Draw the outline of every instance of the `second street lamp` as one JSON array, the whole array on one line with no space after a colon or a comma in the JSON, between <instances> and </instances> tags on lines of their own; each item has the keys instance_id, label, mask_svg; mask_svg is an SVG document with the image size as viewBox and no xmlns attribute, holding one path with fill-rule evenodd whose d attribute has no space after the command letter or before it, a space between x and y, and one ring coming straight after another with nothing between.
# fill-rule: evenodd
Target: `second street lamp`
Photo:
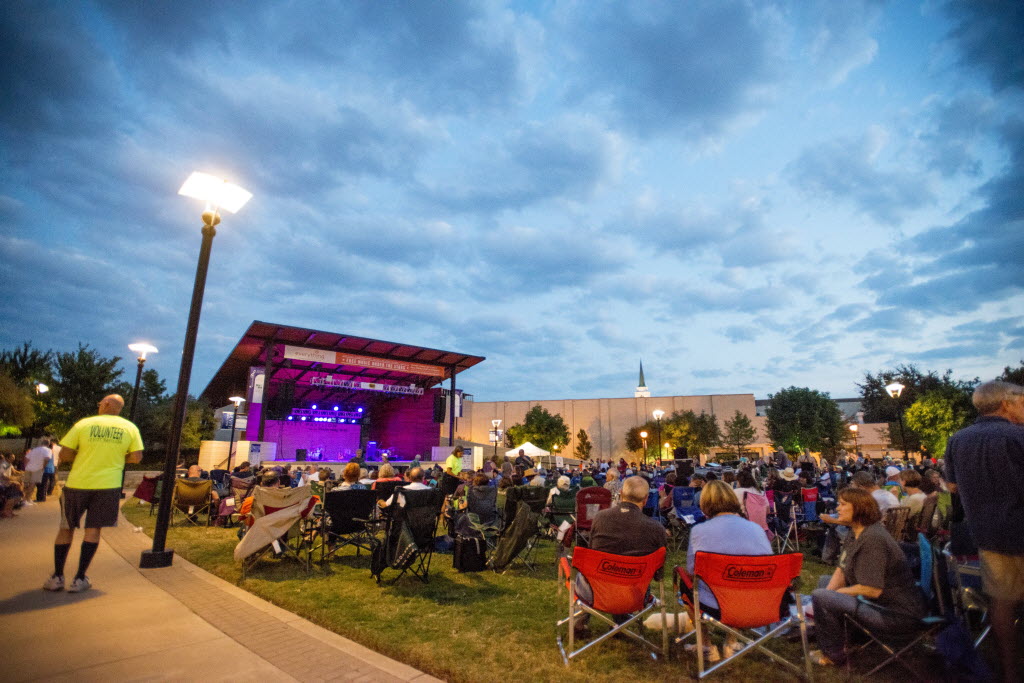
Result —
<instances>
[{"instance_id":1,"label":"second street lamp","mask_svg":"<svg viewBox=\"0 0 1024 683\"><path fill-rule=\"evenodd\" d=\"M234 437L237 424L238 410L241 403L245 402L244 398L237 396L233 396L228 399L234 403L234 408L233 415L231 435L229 442L228 456L226 469L229 476L231 472L232 451L234 443Z\"/></svg>"},{"instance_id":2,"label":"second street lamp","mask_svg":"<svg viewBox=\"0 0 1024 683\"><path fill-rule=\"evenodd\" d=\"M129 420L134 423L136 422L136 411L137 409L141 378L146 358L147 353L157 353L158 349L156 347L146 343L134 343L127 346L130 350L138 354L137 363L137 370L133 393L129 411Z\"/></svg>"},{"instance_id":3,"label":"second street lamp","mask_svg":"<svg viewBox=\"0 0 1024 683\"><path fill-rule=\"evenodd\" d=\"M894 382L884 387L890 396L896 401L897 406L901 440L905 460L909 460L907 445L905 435L903 416L903 408L899 399L905 386L898 382Z\"/></svg>"},{"instance_id":4,"label":"second street lamp","mask_svg":"<svg viewBox=\"0 0 1024 683\"><path fill-rule=\"evenodd\" d=\"M643 458L645 465L647 460L647 441L648 433L645 431L641 431L639 434L642 440L643 452Z\"/></svg>"},{"instance_id":5,"label":"second street lamp","mask_svg":"<svg viewBox=\"0 0 1024 683\"><path fill-rule=\"evenodd\" d=\"M177 388L166 449L163 477L164 490L169 493L172 485L180 447L181 435L187 404L188 391L213 238L220 220L220 208L235 214L253 195L237 185L204 173L192 173L180 189L179 194L204 201L206 206L203 212L202 240L183 348ZM165 548L167 531L170 519L171 495L161 495L151 550L143 551L140 561L140 568L155 568L171 566L174 552Z\"/></svg>"},{"instance_id":6,"label":"second street lamp","mask_svg":"<svg viewBox=\"0 0 1024 683\"><path fill-rule=\"evenodd\" d=\"M661 440L662 442L661 420L665 413L659 409L655 409L652 414L657 423L658 437L659 448L658 461L660 463L663 457L662 447Z\"/></svg>"},{"instance_id":7,"label":"second street lamp","mask_svg":"<svg viewBox=\"0 0 1024 683\"><path fill-rule=\"evenodd\" d=\"M859 452L859 444L858 440L859 424L849 424L849 429L853 434L855 441L855 452L854 456L856 457Z\"/></svg>"},{"instance_id":8,"label":"second street lamp","mask_svg":"<svg viewBox=\"0 0 1024 683\"><path fill-rule=\"evenodd\" d=\"M492 419L491 422L492 426L491 439L494 445L494 450L493 459L497 465L498 445L501 437L499 429L502 422L502 419Z\"/></svg>"}]
</instances>

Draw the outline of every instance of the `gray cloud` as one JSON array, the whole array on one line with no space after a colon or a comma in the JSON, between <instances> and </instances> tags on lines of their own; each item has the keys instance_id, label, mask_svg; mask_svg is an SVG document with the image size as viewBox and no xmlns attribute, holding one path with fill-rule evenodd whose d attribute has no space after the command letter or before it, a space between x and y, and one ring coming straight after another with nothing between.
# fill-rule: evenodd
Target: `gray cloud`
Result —
<instances>
[{"instance_id":1,"label":"gray cloud","mask_svg":"<svg viewBox=\"0 0 1024 683\"><path fill-rule=\"evenodd\" d=\"M858 139L852 138L838 139L803 151L784 171L793 186L815 199L847 201L861 212L882 223L899 224L909 211L924 207L934 199L932 191L920 175L884 170L877 158L885 139L876 130Z\"/></svg>"},{"instance_id":2,"label":"gray cloud","mask_svg":"<svg viewBox=\"0 0 1024 683\"><path fill-rule=\"evenodd\" d=\"M574 99L592 99L594 104L609 106L623 125L643 135L682 129L701 137L717 135L731 121L764 105L776 74L778 45L771 35L778 22L772 11L749 3L730 0L695 4L594 2L579 5L566 19L574 33L570 59L582 74L569 96Z\"/></svg>"},{"instance_id":3,"label":"gray cloud","mask_svg":"<svg viewBox=\"0 0 1024 683\"><path fill-rule=\"evenodd\" d=\"M1020 89L1024 84L1024 52L1020 50L1021 37L1024 33L1024 6L1015 0L991 0L987 2L962 2L950 1L945 4L945 10L956 23L948 36L959 50L961 63L978 69L988 77L994 90L998 92L1010 88Z\"/></svg>"}]
</instances>

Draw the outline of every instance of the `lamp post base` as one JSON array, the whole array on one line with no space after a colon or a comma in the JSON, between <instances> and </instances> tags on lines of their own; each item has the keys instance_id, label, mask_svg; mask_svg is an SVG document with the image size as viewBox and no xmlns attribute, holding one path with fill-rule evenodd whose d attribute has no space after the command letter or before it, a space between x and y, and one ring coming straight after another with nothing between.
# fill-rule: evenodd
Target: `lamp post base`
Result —
<instances>
[{"instance_id":1,"label":"lamp post base","mask_svg":"<svg viewBox=\"0 0 1024 683\"><path fill-rule=\"evenodd\" d=\"M139 567L143 569L154 568L162 568L171 566L174 553L173 549L167 549L163 551L147 550L142 552Z\"/></svg>"}]
</instances>

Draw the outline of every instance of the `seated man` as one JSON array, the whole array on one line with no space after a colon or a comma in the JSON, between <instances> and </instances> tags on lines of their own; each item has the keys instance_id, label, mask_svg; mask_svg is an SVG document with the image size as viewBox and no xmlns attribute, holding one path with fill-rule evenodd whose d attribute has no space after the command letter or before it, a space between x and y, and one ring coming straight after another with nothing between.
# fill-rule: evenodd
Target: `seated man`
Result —
<instances>
[{"instance_id":1,"label":"seated man","mask_svg":"<svg viewBox=\"0 0 1024 683\"><path fill-rule=\"evenodd\" d=\"M209 479L208 473L204 473L202 469L197 465L193 465L188 468L187 476L185 478L191 481L203 481ZM216 488L212 488L212 494L214 503L219 502L220 496Z\"/></svg>"},{"instance_id":2,"label":"seated man","mask_svg":"<svg viewBox=\"0 0 1024 683\"><path fill-rule=\"evenodd\" d=\"M884 514L885 510L891 507L898 507L900 504L897 498L889 491L878 486L876 479L870 472L862 470L854 474L852 481L852 485L869 493L878 505L880 512Z\"/></svg>"},{"instance_id":3,"label":"seated man","mask_svg":"<svg viewBox=\"0 0 1024 683\"><path fill-rule=\"evenodd\" d=\"M424 490L432 487L424 483L424 471L419 467L412 467L405 473L405 480L409 483L404 487L404 490L414 491L419 490ZM385 501L378 501L379 505L386 508L394 502L394 493Z\"/></svg>"},{"instance_id":4,"label":"seated man","mask_svg":"<svg viewBox=\"0 0 1024 683\"><path fill-rule=\"evenodd\" d=\"M911 469L906 469L901 471L899 476L901 488L905 495L899 503L910 508L910 514L912 517L920 514L927 496L926 492L922 490L922 475L915 470Z\"/></svg>"},{"instance_id":5,"label":"seated man","mask_svg":"<svg viewBox=\"0 0 1024 683\"><path fill-rule=\"evenodd\" d=\"M591 549L602 552L630 556L643 556L651 554L666 545L667 531L659 522L643 514L642 510L648 498L649 485L642 477L632 476L622 482L619 502L595 514L592 524L590 542ZM583 602L590 603L593 599L593 593L588 582L582 575L577 575L576 594ZM575 631L577 636L586 637L589 614L582 618L576 621Z\"/></svg>"}]
</instances>

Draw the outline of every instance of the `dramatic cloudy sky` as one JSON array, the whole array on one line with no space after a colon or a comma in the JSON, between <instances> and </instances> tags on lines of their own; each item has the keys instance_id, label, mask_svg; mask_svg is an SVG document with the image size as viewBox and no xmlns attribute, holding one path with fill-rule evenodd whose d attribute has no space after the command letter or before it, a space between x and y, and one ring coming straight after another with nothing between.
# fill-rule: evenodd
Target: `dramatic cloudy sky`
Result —
<instances>
[{"instance_id":1,"label":"dramatic cloudy sky","mask_svg":"<svg viewBox=\"0 0 1024 683\"><path fill-rule=\"evenodd\" d=\"M225 217L214 244L191 390L200 392L250 322L258 319L484 355L488 360L459 379L480 400L629 396L641 357L654 395L751 392L760 397L792 384L850 396L863 373L906 363L983 379L1024 358L1024 7L1020 2L731 1L339 2L86 2L7 0L0 7L4 67L0 71L0 347L31 340L39 348L73 349L80 340L108 355L127 355L126 344L144 338L162 349L150 363L174 386L199 245L201 207L175 192L194 168L234 179L256 196L239 214Z\"/></svg>"}]
</instances>

